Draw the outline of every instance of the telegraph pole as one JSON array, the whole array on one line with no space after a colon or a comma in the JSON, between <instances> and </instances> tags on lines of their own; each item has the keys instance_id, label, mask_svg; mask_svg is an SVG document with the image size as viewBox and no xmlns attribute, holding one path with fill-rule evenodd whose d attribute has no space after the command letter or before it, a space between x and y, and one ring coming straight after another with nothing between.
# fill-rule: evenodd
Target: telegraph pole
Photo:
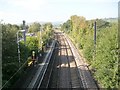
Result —
<instances>
[{"instance_id":1,"label":"telegraph pole","mask_svg":"<svg viewBox=\"0 0 120 90\"><path fill-rule=\"evenodd\" d=\"M118 3L118 72L120 72L120 0ZM117 76L120 77L120 74ZM120 87L119 85L118 89ZM119 82L118 81L118 83L119 83Z\"/></svg>"},{"instance_id":2,"label":"telegraph pole","mask_svg":"<svg viewBox=\"0 0 120 90\"><path fill-rule=\"evenodd\" d=\"M96 54L96 31L97 27L96 26L96 20L94 23L94 51L93 60L95 60Z\"/></svg>"},{"instance_id":3,"label":"telegraph pole","mask_svg":"<svg viewBox=\"0 0 120 90\"><path fill-rule=\"evenodd\" d=\"M97 46L96 45L96 22L95 20L94 27L94 46ZM95 47L95 48L96 48L97 47Z\"/></svg>"}]
</instances>

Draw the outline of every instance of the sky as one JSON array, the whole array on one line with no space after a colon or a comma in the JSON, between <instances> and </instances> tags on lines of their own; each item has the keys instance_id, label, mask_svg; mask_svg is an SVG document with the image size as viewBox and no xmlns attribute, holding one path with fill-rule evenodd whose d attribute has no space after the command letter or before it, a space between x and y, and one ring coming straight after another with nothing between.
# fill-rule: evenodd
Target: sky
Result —
<instances>
[{"instance_id":1,"label":"sky","mask_svg":"<svg viewBox=\"0 0 120 90\"><path fill-rule=\"evenodd\" d=\"M69 17L73 15L83 16L88 20L92 19L101 18L118 17L118 1L120 0L0 0L0 19L1 23L8 23L15 24L22 23L23 19L24 20L28 23L33 22L42 22L40 21L49 22L53 22L60 21L64 22L71 18Z\"/></svg>"}]
</instances>

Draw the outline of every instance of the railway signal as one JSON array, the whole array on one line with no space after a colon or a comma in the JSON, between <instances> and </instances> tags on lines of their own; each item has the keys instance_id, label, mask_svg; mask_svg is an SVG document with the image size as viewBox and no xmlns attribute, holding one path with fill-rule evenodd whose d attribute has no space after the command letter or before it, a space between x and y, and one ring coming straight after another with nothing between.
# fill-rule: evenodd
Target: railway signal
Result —
<instances>
[{"instance_id":1,"label":"railway signal","mask_svg":"<svg viewBox=\"0 0 120 90\"><path fill-rule=\"evenodd\" d=\"M25 30L23 34L24 38L24 41L26 47L26 31L25 20L23 20L23 30Z\"/></svg>"},{"instance_id":2,"label":"railway signal","mask_svg":"<svg viewBox=\"0 0 120 90\"><path fill-rule=\"evenodd\" d=\"M32 59L35 60L35 51L32 51Z\"/></svg>"},{"instance_id":3,"label":"railway signal","mask_svg":"<svg viewBox=\"0 0 120 90\"><path fill-rule=\"evenodd\" d=\"M36 55L35 51L32 51L32 56L33 66L34 66L36 59Z\"/></svg>"}]
</instances>

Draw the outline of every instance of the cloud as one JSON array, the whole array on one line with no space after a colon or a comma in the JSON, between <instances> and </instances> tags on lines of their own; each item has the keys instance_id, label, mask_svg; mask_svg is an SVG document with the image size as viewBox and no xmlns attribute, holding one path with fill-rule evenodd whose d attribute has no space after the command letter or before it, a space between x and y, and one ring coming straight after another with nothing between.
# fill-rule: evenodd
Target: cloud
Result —
<instances>
[{"instance_id":1,"label":"cloud","mask_svg":"<svg viewBox=\"0 0 120 90\"><path fill-rule=\"evenodd\" d=\"M26 10L38 10L43 6L47 4L48 3L44 0L11 0L7 1L10 2L8 3L14 6L22 8Z\"/></svg>"},{"instance_id":2,"label":"cloud","mask_svg":"<svg viewBox=\"0 0 120 90\"><path fill-rule=\"evenodd\" d=\"M0 19L4 21L3 22L7 23L5 22L10 23L10 22L15 23L12 21L19 17L19 14L11 12L6 12L0 11Z\"/></svg>"},{"instance_id":3,"label":"cloud","mask_svg":"<svg viewBox=\"0 0 120 90\"><path fill-rule=\"evenodd\" d=\"M86 16L84 17L90 17L90 15L88 15L88 12L93 12L95 8L96 13L97 12L99 8L99 12L101 13L95 14L94 14L95 16L93 18L96 16L99 17L97 16L105 15L109 13L116 13L117 7L115 6L119 0L0 0L0 20L2 19L5 21L3 22L17 23L21 23L22 20L26 20L27 22L38 21L52 21L61 20L59 21L66 20L71 15L76 14L80 15L82 14ZM108 10L108 12L103 13L103 11L105 11ZM107 7L111 9L103 9ZM110 14L108 15L115 16L111 14ZM115 4L111 3L114 2L115 2ZM111 6L112 6L112 8L108 7Z\"/></svg>"},{"instance_id":4,"label":"cloud","mask_svg":"<svg viewBox=\"0 0 120 90\"><path fill-rule=\"evenodd\" d=\"M114 2L118 2L120 0L50 0L50 2L57 3L55 2L59 3L57 2L62 3L67 3L71 2L76 3L74 2L83 3L103 3Z\"/></svg>"},{"instance_id":5,"label":"cloud","mask_svg":"<svg viewBox=\"0 0 120 90\"><path fill-rule=\"evenodd\" d=\"M14 24L23 22L21 21L24 20L29 19L27 17L29 16L25 15L27 16L24 16L18 13L14 12L6 12L0 11L0 20L3 20L4 23L9 23ZM31 17L31 19L32 19L32 18Z\"/></svg>"}]
</instances>

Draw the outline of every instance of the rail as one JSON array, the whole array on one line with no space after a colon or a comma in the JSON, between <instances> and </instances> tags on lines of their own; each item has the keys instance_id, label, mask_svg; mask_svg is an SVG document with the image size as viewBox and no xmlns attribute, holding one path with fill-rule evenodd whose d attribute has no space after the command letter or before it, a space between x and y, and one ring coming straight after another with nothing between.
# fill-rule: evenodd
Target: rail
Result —
<instances>
[{"instance_id":1,"label":"rail","mask_svg":"<svg viewBox=\"0 0 120 90\"><path fill-rule=\"evenodd\" d=\"M34 77L30 83L27 88L30 90L34 89L35 88L39 89L39 88L41 84L46 71L49 63L50 61L50 59L52 55L55 45L56 41L54 40L49 51L48 52L43 62L42 61L42 65L41 63L40 66L37 71L37 72Z\"/></svg>"},{"instance_id":2,"label":"rail","mask_svg":"<svg viewBox=\"0 0 120 90\"><path fill-rule=\"evenodd\" d=\"M76 52L77 50L69 38L64 34L64 35L68 42L73 53L73 55L75 59L78 69L78 72L80 76L83 87L84 88L90 88L99 89L98 85L97 85L92 77L92 76L87 65L87 63L85 63L85 60L84 62L78 52Z\"/></svg>"}]
</instances>

